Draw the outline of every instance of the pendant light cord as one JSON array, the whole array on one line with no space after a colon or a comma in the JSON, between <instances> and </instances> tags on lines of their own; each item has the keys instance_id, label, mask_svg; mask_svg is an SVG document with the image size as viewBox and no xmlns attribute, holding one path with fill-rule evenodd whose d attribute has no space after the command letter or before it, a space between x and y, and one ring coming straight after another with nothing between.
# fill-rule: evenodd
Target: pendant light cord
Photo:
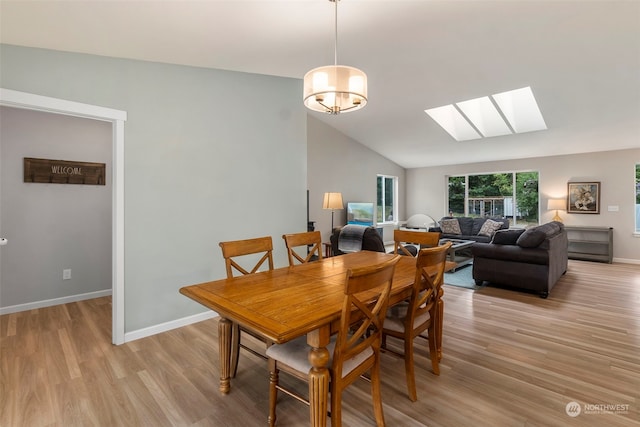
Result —
<instances>
[{"instance_id":1,"label":"pendant light cord","mask_svg":"<svg viewBox=\"0 0 640 427\"><path fill-rule=\"evenodd\" d=\"M338 5L338 1L340 0L329 0L335 2L335 35L334 56L334 65L336 65L337 67L338 61L337 63L338 39L338 11L337 13Z\"/></svg>"}]
</instances>

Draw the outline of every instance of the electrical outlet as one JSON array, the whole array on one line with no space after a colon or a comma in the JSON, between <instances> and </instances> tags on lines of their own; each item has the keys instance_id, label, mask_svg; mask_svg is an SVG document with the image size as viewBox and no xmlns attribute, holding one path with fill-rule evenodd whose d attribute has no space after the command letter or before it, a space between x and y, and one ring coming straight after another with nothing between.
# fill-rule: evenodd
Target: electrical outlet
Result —
<instances>
[{"instance_id":1,"label":"electrical outlet","mask_svg":"<svg viewBox=\"0 0 640 427\"><path fill-rule=\"evenodd\" d=\"M64 269L63 272L63 280L70 280L71 278L71 269Z\"/></svg>"}]
</instances>

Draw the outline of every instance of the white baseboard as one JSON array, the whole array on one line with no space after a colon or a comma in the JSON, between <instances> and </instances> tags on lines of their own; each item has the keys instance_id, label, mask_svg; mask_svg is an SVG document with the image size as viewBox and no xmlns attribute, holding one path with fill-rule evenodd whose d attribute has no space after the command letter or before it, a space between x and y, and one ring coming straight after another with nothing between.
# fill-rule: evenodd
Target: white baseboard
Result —
<instances>
[{"instance_id":1,"label":"white baseboard","mask_svg":"<svg viewBox=\"0 0 640 427\"><path fill-rule=\"evenodd\" d=\"M629 264L639 264L640 266L640 260L636 259L630 259L618 258L614 257L613 260L613 262Z\"/></svg>"},{"instance_id":2,"label":"white baseboard","mask_svg":"<svg viewBox=\"0 0 640 427\"><path fill-rule=\"evenodd\" d=\"M106 290L98 291L58 298L27 303L5 307L0 307L0 315L9 314L24 311L52 306L74 302L112 295L112 289L108 289Z\"/></svg>"},{"instance_id":3,"label":"white baseboard","mask_svg":"<svg viewBox=\"0 0 640 427\"><path fill-rule=\"evenodd\" d=\"M219 315L213 311L207 311L202 313L167 322L130 332L125 333L125 342L128 342L143 338L195 323L213 318Z\"/></svg>"}]
</instances>

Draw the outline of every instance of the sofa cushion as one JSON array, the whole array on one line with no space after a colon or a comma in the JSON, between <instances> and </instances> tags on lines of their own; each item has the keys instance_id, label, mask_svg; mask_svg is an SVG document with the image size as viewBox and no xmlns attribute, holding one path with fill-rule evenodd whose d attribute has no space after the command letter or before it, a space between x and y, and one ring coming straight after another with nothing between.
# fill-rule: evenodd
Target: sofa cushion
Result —
<instances>
[{"instance_id":1,"label":"sofa cushion","mask_svg":"<svg viewBox=\"0 0 640 427\"><path fill-rule=\"evenodd\" d=\"M461 234L466 236L473 235L477 234L477 230L476 233L473 232L474 218L468 217L457 217L456 219L458 220L461 232ZM480 219L484 221L483 217Z\"/></svg>"},{"instance_id":2,"label":"sofa cushion","mask_svg":"<svg viewBox=\"0 0 640 427\"><path fill-rule=\"evenodd\" d=\"M492 236L495 232L501 228L503 224L500 222L495 221L490 219L487 219L484 223L480 229L477 234L480 235L488 236Z\"/></svg>"},{"instance_id":3,"label":"sofa cushion","mask_svg":"<svg viewBox=\"0 0 640 427\"><path fill-rule=\"evenodd\" d=\"M476 259L483 258L487 258L495 260L500 260L518 263L527 263L541 265L549 265L549 251L544 249L536 248L531 249L521 247L517 245L506 245L484 244L478 243L470 247L474 257L474 265Z\"/></svg>"},{"instance_id":4,"label":"sofa cushion","mask_svg":"<svg viewBox=\"0 0 640 427\"><path fill-rule=\"evenodd\" d=\"M540 227L534 227L524 231L517 240L516 243L519 246L525 248L536 248L546 239L547 235Z\"/></svg>"},{"instance_id":5,"label":"sofa cushion","mask_svg":"<svg viewBox=\"0 0 640 427\"><path fill-rule=\"evenodd\" d=\"M540 230L544 232L547 237L551 237L555 235L560 233L563 230L564 226L563 224L559 222L554 221L552 222L546 223L537 227Z\"/></svg>"},{"instance_id":6,"label":"sofa cushion","mask_svg":"<svg viewBox=\"0 0 640 427\"><path fill-rule=\"evenodd\" d=\"M440 222L440 227L443 234L447 234L462 235L458 219L442 219Z\"/></svg>"},{"instance_id":7,"label":"sofa cushion","mask_svg":"<svg viewBox=\"0 0 640 427\"><path fill-rule=\"evenodd\" d=\"M546 239L561 233L564 229L564 225L559 222L553 221L526 230L517 240L517 245L526 248L538 248Z\"/></svg>"},{"instance_id":8,"label":"sofa cushion","mask_svg":"<svg viewBox=\"0 0 640 427\"><path fill-rule=\"evenodd\" d=\"M495 232L491 243L497 244L506 245L515 245L519 237L524 233L525 229L509 229L507 230L499 230Z\"/></svg>"},{"instance_id":9,"label":"sofa cushion","mask_svg":"<svg viewBox=\"0 0 640 427\"><path fill-rule=\"evenodd\" d=\"M486 218L482 217L477 217L479 218L473 218L473 222L472 227L470 234L473 235L479 235L479 233L482 227L486 221Z\"/></svg>"}]
</instances>

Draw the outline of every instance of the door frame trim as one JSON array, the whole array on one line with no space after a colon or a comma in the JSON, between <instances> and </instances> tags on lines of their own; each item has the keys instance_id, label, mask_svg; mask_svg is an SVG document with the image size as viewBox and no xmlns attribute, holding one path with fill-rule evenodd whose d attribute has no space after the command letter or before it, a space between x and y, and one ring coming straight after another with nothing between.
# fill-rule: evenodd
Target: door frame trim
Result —
<instances>
[{"instance_id":1,"label":"door frame trim","mask_svg":"<svg viewBox=\"0 0 640 427\"><path fill-rule=\"evenodd\" d=\"M127 112L104 107L22 92L8 89L0 88L0 105L53 113L104 121L112 123L113 176L112 187L112 343L118 345L125 343L124 258L124 124L127 119Z\"/></svg>"}]
</instances>

